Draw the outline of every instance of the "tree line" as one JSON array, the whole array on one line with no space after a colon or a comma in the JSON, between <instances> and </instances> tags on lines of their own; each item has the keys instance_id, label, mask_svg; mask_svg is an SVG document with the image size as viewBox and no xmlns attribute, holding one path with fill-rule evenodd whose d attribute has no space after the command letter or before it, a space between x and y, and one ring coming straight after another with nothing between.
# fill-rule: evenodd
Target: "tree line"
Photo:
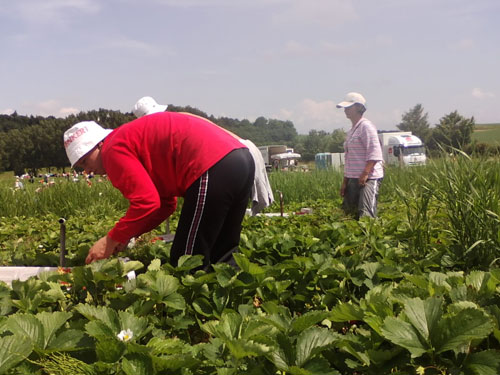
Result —
<instances>
[{"instance_id":1,"label":"tree line","mask_svg":"<svg viewBox=\"0 0 500 375\"><path fill-rule=\"evenodd\" d=\"M0 115L0 171L13 171L17 175L28 173L36 175L38 170L44 168L56 168L64 171L69 165L63 145L63 132L79 121L95 121L104 127L113 129L136 118L131 112L125 113L112 110L100 109L80 113L63 118L19 115L15 112L10 115ZM298 134L292 122L260 117L253 122L225 117L215 117L191 106L184 107L169 105L167 111L189 112L206 118L245 139L249 139L257 145L285 144L301 154L304 161L313 161L316 154L322 152L343 152L343 145L346 134L343 129L336 129L331 132L312 130L306 135ZM448 147L464 150L471 147L471 138L475 125L475 118L465 118L455 111L442 117L434 127L430 126L427 114L420 103L402 115L402 121L395 126L402 131L410 131L423 140L430 152Z\"/></svg>"}]
</instances>

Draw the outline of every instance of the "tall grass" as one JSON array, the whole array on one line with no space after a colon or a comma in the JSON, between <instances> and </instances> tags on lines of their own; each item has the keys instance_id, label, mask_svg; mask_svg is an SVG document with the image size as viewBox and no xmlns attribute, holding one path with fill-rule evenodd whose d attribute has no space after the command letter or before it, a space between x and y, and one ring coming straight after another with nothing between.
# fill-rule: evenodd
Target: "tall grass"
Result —
<instances>
[{"instance_id":1,"label":"tall grass","mask_svg":"<svg viewBox=\"0 0 500 375\"><path fill-rule=\"evenodd\" d=\"M471 158L464 154L457 153L452 157L446 156L430 161L426 166L407 168L387 167L379 198L379 215L394 230L399 232L410 252L416 256L425 256L430 252L444 254L440 261L447 262L450 266L466 264L471 268L486 268L500 258L500 165L496 159ZM51 214L66 218L76 215L102 217L126 211L128 204L119 191L115 189L106 181L87 186L83 181L76 183L60 179L52 186L36 191L41 186L37 181L33 184L25 183L25 189L13 191L14 176L0 178L0 216L11 217L20 216L33 217ZM294 210L301 205L324 200L333 201L335 206L340 206L339 191L343 176L340 170L315 170L310 172L271 172L269 178L277 201L267 210L276 212L280 209L279 194L283 195L285 210Z\"/></svg>"},{"instance_id":2,"label":"tall grass","mask_svg":"<svg viewBox=\"0 0 500 375\"><path fill-rule=\"evenodd\" d=\"M281 192L285 201L289 203L292 202L298 203L310 200L327 199L338 199L343 176L342 172L338 170L314 170L307 172L283 172L279 171L270 173L269 177L270 181L276 201L278 202L279 192Z\"/></svg>"},{"instance_id":3,"label":"tall grass","mask_svg":"<svg viewBox=\"0 0 500 375\"><path fill-rule=\"evenodd\" d=\"M386 190L393 189L397 194L397 200L404 208L408 230L408 241L411 246L410 250L416 254L424 255L440 244L445 253L440 262L452 267L465 265L470 268L487 269L500 255L500 166L497 160L480 158L472 158L460 152L451 157L447 156L431 160L427 166L413 169L392 170L384 182ZM390 201L386 198L392 194L387 194L384 199Z\"/></svg>"},{"instance_id":4,"label":"tall grass","mask_svg":"<svg viewBox=\"0 0 500 375\"><path fill-rule=\"evenodd\" d=\"M93 179L91 187L83 181L75 182L56 177L54 185L43 185L39 182L31 183L24 182L24 189L13 190L14 180L8 185L5 178L0 186L0 217L12 217L16 216L33 217L51 214L66 218L75 215L93 215L101 217L117 210L126 210L128 203L119 192L107 181L98 182L97 178Z\"/></svg>"},{"instance_id":5,"label":"tall grass","mask_svg":"<svg viewBox=\"0 0 500 375\"><path fill-rule=\"evenodd\" d=\"M441 163L434 163L430 172L434 182L429 188L434 188L436 198L442 203L446 210L452 241L451 257L460 262L481 266L485 268L500 257L500 166L497 160L481 158L471 158L464 154L460 153L452 157L441 159Z\"/></svg>"}]
</instances>

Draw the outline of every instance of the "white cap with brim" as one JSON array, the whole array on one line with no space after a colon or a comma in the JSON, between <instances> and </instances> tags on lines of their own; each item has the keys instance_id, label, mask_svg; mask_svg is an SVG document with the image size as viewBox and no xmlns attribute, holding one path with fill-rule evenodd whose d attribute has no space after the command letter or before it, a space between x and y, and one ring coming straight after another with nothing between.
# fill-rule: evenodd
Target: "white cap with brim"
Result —
<instances>
[{"instance_id":1,"label":"white cap with brim","mask_svg":"<svg viewBox=\"0 0 500 375\"><path fill-rule=\"evenodd\" d=\"M93 121L84 121L76 124L69 129L64 134L64 145L67 155L72 167L85 155L90 151L109 134L114 130L110 129L105 129Z\"/></svg>"},{"instance_id":2,"label":"white cap with brim","mask_svg":"<svg viewBox=\"0 0 500 375\"><path fill-rule=\"evenodd\" d=\"M152 97L146 96L138 100L134 106L133 111L134 115L138 118L155 113L159 112L163 112L167 110L168 105L161 105L156 102Z\"/></svg>"},{"instance_id":3,"label":"white cap with brim","mask_svg":"<svg viewBox=\"0 0 500 375\"><path fill-rule=\"evenodd\" d=\"M344 101L341 102L336 105L337 108L344 108L349 107L357 103L363 105L366 109L366 101L364 97L360 94L355 92L350 92L345 96Z\"/></svg>"}]
</instances>

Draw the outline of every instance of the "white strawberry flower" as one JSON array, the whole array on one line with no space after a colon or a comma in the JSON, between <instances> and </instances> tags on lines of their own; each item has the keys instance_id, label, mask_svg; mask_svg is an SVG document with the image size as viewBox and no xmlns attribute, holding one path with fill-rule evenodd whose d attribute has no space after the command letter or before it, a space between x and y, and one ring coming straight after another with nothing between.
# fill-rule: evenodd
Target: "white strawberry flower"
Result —
<instances>
[{"instance_id":1,"label":"white strawberry flower","mask_svg":"<svg viewBox=\"0 0 500 375\"><path fill-rule=\"evenodd\" d=\"M126 342L132 339L133 337L133 331L132 331L129 329L125 330L123 330L117 335L118 339L124 342Z\"/></svg>"}]
</instances>

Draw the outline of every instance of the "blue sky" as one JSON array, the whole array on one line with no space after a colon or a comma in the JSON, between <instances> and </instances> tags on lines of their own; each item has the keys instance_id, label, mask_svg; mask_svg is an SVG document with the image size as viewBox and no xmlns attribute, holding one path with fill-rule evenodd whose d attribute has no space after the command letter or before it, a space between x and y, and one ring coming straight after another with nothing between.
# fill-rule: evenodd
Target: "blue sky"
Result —
<instances>
[{"instance_id":1,"label":"blue sky","mask_svg":"<svg viewBox=\"0 0 500 375\"><path fill-rule=\"evenodd\" d=\"M64 117L70 113L102 108L129 112L140 97L150 95L162 104L191 105L213 115L252 120L259 116L293 121L300 134L307 134L310 129L331 131L350 126L342 111L334 106L350 91L360 92L367 98L367 116L381 129L394 129L403 114L418 104L422 104L432 126L444 115L456 110L465 117L474 116L476 123L500 122L500 32L498 24L500 5L498 0L148 0L0 0L0 42L2 46L0 64L0 113L9 114L15 110L20 114Z\"/></svg>"}]
</instances>

